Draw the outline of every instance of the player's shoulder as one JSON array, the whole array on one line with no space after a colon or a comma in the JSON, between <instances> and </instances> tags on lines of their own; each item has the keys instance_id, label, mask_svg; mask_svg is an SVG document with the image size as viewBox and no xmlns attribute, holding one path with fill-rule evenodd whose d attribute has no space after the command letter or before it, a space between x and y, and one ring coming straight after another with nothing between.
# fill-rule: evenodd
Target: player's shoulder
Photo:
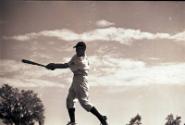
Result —
<instances>
[{"instance_id":1,"label":"player's shoulder","mask_svg":"<svg viewBox=\"0 0 185 125\"><path fill-rule=\"evenodd\" d=\"M87 60L88 57L86 53L84 56Z\"/></svg>"},{"instance_id":2,"label":"player's shoulder","mask_svg":"<svg viewBox=\"0 0 185 125\"><path fill-rule=\"evenodd\" d=\"M75 53L72 57L72 59L78 58L77 57L77 55Z\"/></svg>"},{"instance_id":3,"label":"player's shoulder","mask_svg":"<svg viewBox=\"0 0 185 125\"><path fill-rule=\"evenodd\" d=\"M73 55L70 60L69 62L71 62L75 61L76 57L76 55Z\"/></svg>"},{"instance_id":4,"label":"player's shoulder","mask_svg":"<svg viewBox=\"0 0 185 125\"><path fill-rule=\"evenodd\" d=\"M85 53L84 59L87 60L88 60L88 57Z\"/></svg>"}]
</instances>

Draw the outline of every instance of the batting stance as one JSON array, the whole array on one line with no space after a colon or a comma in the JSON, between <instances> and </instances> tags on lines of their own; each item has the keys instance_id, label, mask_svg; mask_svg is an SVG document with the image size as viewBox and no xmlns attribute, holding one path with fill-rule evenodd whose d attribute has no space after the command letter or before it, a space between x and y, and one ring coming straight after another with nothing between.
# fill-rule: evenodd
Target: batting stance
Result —
<instances>
[{"instance_id":1,"label":"batting stance","mask_svg":"<svg viewBox=\"0 0 185 125\"><path fill-rule=\"evenodd\" d=\"M53 70L57 68L70 68L73 73L74 73L73 80L73 81L69 90L69 92L66 100L66 104L68 111L70 119L70 122L66 125L76 125L75 120L75 101L73 101L77 98L79 101L81 105L86 111L90 112L96 116L98 118L102 125L108 125L107 121L107 117L100 114L96 108L91 104L90 103L88 99L88 82L87 78L89 70L89 63L87 57L85 53L86 49L86 45L83 41L79 42L72 48L76 48L76 53L71 59L68 63L60 64L51 63L46 66L47 69Z\"/></svg>"}]
</instances>

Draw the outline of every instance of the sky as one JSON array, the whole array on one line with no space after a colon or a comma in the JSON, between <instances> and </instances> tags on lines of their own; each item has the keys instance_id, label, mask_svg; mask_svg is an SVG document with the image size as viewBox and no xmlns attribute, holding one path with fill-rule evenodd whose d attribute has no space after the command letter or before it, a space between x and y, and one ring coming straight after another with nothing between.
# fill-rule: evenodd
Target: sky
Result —
<instances>
[{"instance_id":1,"label":"sky","mask_svg":"<svg viewBox=\"0 0 185 125\"><path fill-rule=\"evenodd\" d=\"M106 1L5 1L1 1L0 6L0 10L1 14L0 23L1 30L0 34L1 58L0 85L7 83L15 87L32 89L39 93L46 106L46 125L50 125L54 120L56 125L65 124L68 119L65 107L65 100L73 75L69 69L59 69L51 71L44 68L21 63L21 59L29 59L43 64L68 62L75 53L73 46L81 40L87 43L87 55L90 63L89 84L91 88L90 95L93 103L99 107L101 111L107 113L110 117L111 124L118 125L127 123L129 119L138 113L141 113L143 117L143 124L152 125L161 125L165 122L165 117L170 113L178 114L185 118L185 112L181 109L184 109L185 101L181 99L185 93L185 19L185 2L152 2L142 1L138 2ZM80 108L78 112L80 114L78 117L80 124L91 122L91 124L97 124L96 119ZM101 106L103 102L107 102L105 107ZM121 110L121 117L116 113ZM115 103L119 105L115 111ZM52 97L52 101L47 99Z\"/></svg>"}]
</instances>

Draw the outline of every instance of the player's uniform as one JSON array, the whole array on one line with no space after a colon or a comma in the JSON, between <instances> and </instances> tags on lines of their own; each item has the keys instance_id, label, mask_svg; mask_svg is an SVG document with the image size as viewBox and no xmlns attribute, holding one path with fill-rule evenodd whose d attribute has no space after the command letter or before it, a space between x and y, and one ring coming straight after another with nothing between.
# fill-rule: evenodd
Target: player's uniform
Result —
<instances>
[{"instance_id":1,"label":"player's uniform","mask_svg":"<svg viewBox=\"0 0 185 125\"><path fill-rule=\"evenodd\" d=\"M71 108L75 108L75 99L77 98L82 106L82 107L88 111L90 111L93 106L89 103L88 96L88 89L89 89L87 77L88 77L89 68L89 64L88 60L86 56L79 57L76 55L74 55L68 63L69 67L74 74L72 83L70 88L69 91L67 98L66 104L68 109Z\"/></svg>"}]
</instances>

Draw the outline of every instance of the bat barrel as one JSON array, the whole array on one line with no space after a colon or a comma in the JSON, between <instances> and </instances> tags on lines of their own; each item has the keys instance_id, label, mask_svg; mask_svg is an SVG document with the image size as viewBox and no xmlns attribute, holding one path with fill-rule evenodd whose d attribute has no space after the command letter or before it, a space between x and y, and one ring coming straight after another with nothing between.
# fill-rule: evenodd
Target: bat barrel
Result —
<instances>
[{"instance_id":1,"label":"bat barrel","mask_svg":"<svg viewBox=\"0 0 185 125\"><path fill-rule=\"evenodd\" d=\"M45 65L31 61L30 60L22 59L22 62L25 63L33 65L41 66L42 67L47 67Z\"/></svg>"}]
</instances>

